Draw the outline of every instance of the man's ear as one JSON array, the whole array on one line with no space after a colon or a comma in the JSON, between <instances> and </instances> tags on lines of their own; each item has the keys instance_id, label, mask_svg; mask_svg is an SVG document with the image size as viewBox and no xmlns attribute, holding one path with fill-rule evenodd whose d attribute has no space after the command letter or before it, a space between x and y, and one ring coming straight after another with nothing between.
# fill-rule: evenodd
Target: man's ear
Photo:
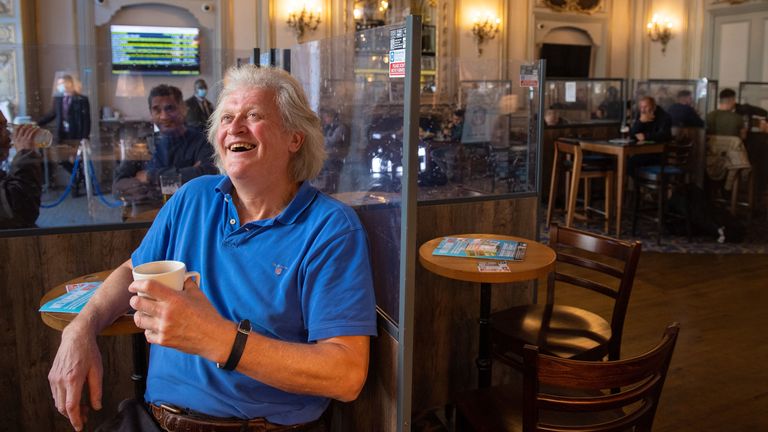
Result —
<instances>
[{"instance_id":1,"label":"man's ear","mask_svg":"<svg viewBox=\"0 0 768 432\"><path fill-rule=\"evenodd\" d=\"M305 136L303 132L295 131L291 133L291 138L288 149L292 153L297 153L303 144Z\"/></svg>"}]
</instances>

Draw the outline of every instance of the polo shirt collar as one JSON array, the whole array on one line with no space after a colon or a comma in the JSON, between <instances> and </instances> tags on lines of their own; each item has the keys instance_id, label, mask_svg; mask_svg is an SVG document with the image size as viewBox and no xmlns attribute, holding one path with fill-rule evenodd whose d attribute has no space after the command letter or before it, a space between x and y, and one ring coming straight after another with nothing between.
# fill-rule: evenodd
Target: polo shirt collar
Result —
<instances>
[{"instance_id":1,"label":"polo shirt collar","mask_svg":"<svg viewBox=\"0 0 768 432\"><path fill-rule=\"evenodd\" d=\"M293 224L310 205L314 199L318 192L308 181L303 181L296 194L289 204L274 219L275 222L279 222L285 225ZM233 188L231 181L228 177L224 176L220 182L215 186L215 191L226 196L230 196Z\"/></svg>"}]
</instances>

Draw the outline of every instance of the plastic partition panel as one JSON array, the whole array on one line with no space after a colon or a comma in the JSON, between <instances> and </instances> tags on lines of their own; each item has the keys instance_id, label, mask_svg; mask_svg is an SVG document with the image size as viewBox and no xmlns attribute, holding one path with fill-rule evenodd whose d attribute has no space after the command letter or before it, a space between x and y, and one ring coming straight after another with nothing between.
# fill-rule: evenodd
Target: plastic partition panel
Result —
<instances>
[{"instance_id":1,"label":"plastic partition panel","mask_svg":"<svg viewBox=\"0 0 768 432\"><path fill-rule=\"evenodd\" d=\"M312 183L320 190L355 208L365 227L370 240L377 302L380 311L396 328L399 321L399 300L401 233L401 212L403 172L404 96L403 78L389 78L390 32L398 26L383 26L334 38L313 41L292 47L292 74L302 82L312 107L319 114L323 127L328 158L320 175Z\"/></svg>"}]
</instances>

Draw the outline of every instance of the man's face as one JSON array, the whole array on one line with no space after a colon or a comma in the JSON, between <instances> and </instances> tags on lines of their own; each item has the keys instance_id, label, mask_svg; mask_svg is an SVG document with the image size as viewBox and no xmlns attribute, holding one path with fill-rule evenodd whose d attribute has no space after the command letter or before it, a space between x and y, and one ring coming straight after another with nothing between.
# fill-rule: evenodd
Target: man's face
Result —
<instances>
[{"instance_id":1,"label":"man's face","mask_svg":"<svg viewBox=\"0 0 768 432\"><path fill-rule=\"evenodd\" d=\"M256 181L262 186L277 182L283 182L290 178L288 173L290 160L302 145L303 137L300 133L286 130L275 100L275 92L269 89L255 88L233 92L221 102L221 115L216 136L216 149L220 156L227 174L234 180Z\"/></svg>"},{"instance_id":2,"label":"man's face","mask_svg":"<svg viewBox=\"0 0 768 432\"><path fill-rule=\"evenodd\" d=\"M171 96L156 96L152 98L150 106L150 112L152 117L152 121L157 125L162 134L178 135L184 131L184 124L186 112L184 104L180 104Z\"/></svg>"},{"instance_id":3,"label":"man's face","mask_svg":"<svg viewBox=\"0 0 768 432\"><path fill-rule=\"evenodd\" d=\"M639 107L640 113L644 115L649 115L654 113L655 107L650 101L646 100L641 100L639 103Z\"/></svg>"},{"instance_id":4,"label":"man's face","mask_svg":"<svg viewBox=\"0 0 768 432\"><path fill-rule=\"evenodd\" d=\"M59 78L57 81L57 89L60 93L70 95L73 93L74 86L72 81L64 78Z\"/></svg>"},{"instance_id":5,"label":"man's face","mask_svg":"<svg viewBox=\"0 0 768 432\"><path fill-rule=\"evenodd\" d=\"M10 145L10 135L7 129L7 120L4 115L0 111L0 161L4 160L8 157L9 153Z\"/></svg>"}]
</instances>

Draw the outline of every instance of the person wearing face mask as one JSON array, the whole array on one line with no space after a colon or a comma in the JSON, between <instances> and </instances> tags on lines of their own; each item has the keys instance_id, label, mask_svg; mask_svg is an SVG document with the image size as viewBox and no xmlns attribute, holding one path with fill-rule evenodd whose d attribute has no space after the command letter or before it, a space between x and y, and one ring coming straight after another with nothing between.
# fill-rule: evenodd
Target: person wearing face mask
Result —
<instances>
[{"instance_id":1,"label":"person wearing face mask","mask_svg":"<svg viewBox=\"0 0 768 432\"><path fill-rule=\"evenodd\" d=\"M73 75L63 74L58 77L56 81L55 94L50 111L39 119L37 123L41 127L55 121L55 131L54 136L57 142L70 147L69 156L61 159L60 164L67 172L72 173L77 148L81 139L88 139L90 135L91 119L89 99L77 91ZM73 186L73 196L80 196L80 188L84 182L83 169L79 167ZM53 172L50 165L49 172Z\"/></svg>"},{"instance_id":2,"label":"person wearing face mask","mask_svg":"<svg viewBox=\"0 0 768 432\"><path fill-rule=\"evenodd\" d=\"M71 140L78 141L84 138L89 138L91 126L90 105L87 97L77 92L74 79L70 74L63 74L56 80L56 91L50 111L37 121L39 126L44 126L55 120L56 131L55 135L60 143Z\"/></svg>"},{"instance_id":3,"label":"person wearing face mask","mask_svg":"<svg viewBox=\"0 0 768 432\"><path fill-rule=\"evenodd\" d=\"M184 101L187 107L186 123L188 126L197 128L204 131L207 127L208 118L209 118L214 109L213 104L207 99L206 99L208 87L206 81L203 79L197 79L194 84L194 95Z\"/></svg>"}]
</instances>

